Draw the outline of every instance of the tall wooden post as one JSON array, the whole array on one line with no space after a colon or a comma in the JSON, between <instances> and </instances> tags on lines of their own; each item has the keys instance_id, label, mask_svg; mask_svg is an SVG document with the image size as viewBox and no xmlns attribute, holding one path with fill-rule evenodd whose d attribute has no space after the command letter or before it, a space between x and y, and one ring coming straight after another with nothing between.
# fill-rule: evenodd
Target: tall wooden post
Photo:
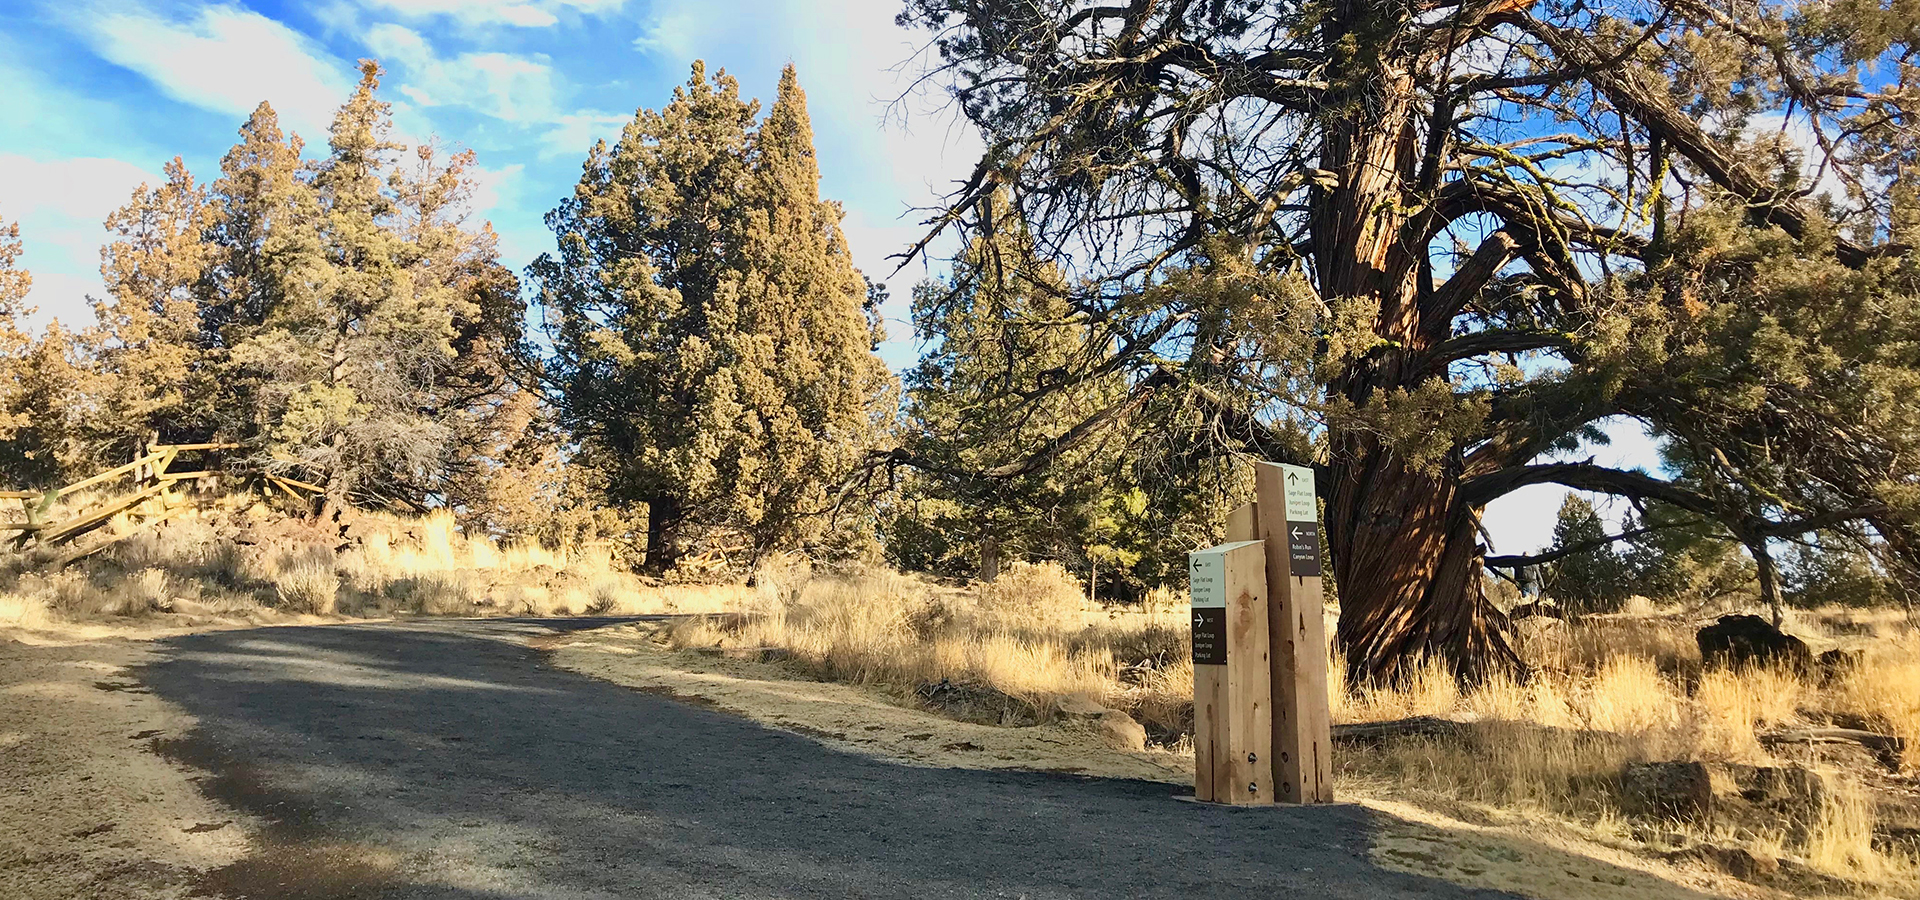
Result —
<instances>
[{"instance_id":1,"label":"tall wooden post","mask_svg":"<svg viewBox=\"0 0 1920 900\"><path fill-rule=\"evenodd\" d=\"M1261 462L1255 470L1256 499L1251 515L1255 537L1265 544L1270 642L1274 770L1279 802L1322 803L1333 801L1327 660L1317 507L1312 468Z\"/></svg>"},{"instance_id":2,"label":"tall wooden post","mask_svg":"<svg viewBox=\"0 0 1920 900\"><path fill-rule=\"evenodd\" d=\"M1242 805L1271 804L1275 799L1271 746L1272 726L1266 551L1260 541L1238 541L1191 553L1190 572L1195 700L1195 796L1197 800Z\"/></svg>"}]
</instances>

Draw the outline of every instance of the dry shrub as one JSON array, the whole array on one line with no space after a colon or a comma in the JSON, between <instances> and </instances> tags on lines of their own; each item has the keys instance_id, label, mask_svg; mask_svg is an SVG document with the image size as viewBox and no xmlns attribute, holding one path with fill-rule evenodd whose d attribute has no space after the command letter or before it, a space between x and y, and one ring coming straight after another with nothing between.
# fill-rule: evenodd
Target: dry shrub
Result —
<instances>
[{"instance_id":1,"label":"dry shrub","mask_svg":"<svg viewBox=\"0 0 1920 900\"><path fill-rule=\"evenodd\" d=\"M330 554L322 552L310 552L283 560L271 577L277 604L283 610L320 615L331 615L335 610L340 581L334 570Z\"/></svg>"},{"instance_id":2,"label":"dry shrub","mask_svg":"<svg viewBox=\"0 0 1920 900\"><path fill-rule=\"evenodd\" d=\"M448 571L435 573L413 575L394 579L387 585L387 593L407 611L427 615L475 615L483 596L482 586L466 573Z\"/></svg>"},{"instance_id":3,"label":"dry shrub","mask_svg":"<svg viewBox=\"0 0 1920 900\"><path fill-rule=\"evenodd\" d=\"M156 567L149 567L126 579L119 593L119 603L111 611L115 614L129 616L142 615L168 607L172 594L169 576L166 570Z\"/></svg>"},{"instance_id":4,"label":"dry shrub","mask_svg":"<svg viewBox=\"0 0 1920 900\"><path fill-rule=\"evenodd\" d=\"M45 578L47 602L48 608L66 618L90 616L106 611L110 605L110 601L84 572L77 569L67 569Z\"/></svg>"},{"instance_id":5,"label":"dry shrub","mask_svg":"<svg viewBox=\"0 0 1920 900\"><path fill-rule=\"evenodd\" d=\"M49 624L53 618L44 598L23 592L17 588L0 592L0 627L40 628Z\"/></svg>"},{"instance_id":6,"label":"dry shrub","mask_svg":"<svg viewBox=\"0 0 1920 900\"><path fill-rule=\"evenodd\" d=\"M1682 720L1684 700L1671 682L1662 675L1651 658L1623 655L1609 656L1595 672L1588 684L1583 708L1586 726L1591 729L1613 732L1630 736L1649 736L1676 728Z\"/></svg>"},{"instance_id":7,"label":"dry shrub","mask_svg":"<svg viewBox=\"0 0 1920 900\"><path fill-rule=\"evenodd\" d=\"M235 589L243 588L255 580L255 571L242 547L227 541L215 541L201 545L194 571L197 576L222 586Z\"/></svg>"},{"instance_id":8,"label":"dry shrub","mask_svg":"<svg viewBox=\"0 0 1920 900\"><path fill-rule=\"evenodd\" d=\"M1911 632L1898 638L1884 639L1865 650L1860 665L1845 670L1829 689L1830 701L1837 711L1862 718L1874 727L1904 739L1904 763L1908 766L1920 765L1920 632Z\"/></svg>"},{"instance_id":9,"label":"dry shrub","mask_svg":"<svg viewBox=\"0 0 1920 900\"><path fill-rule=\"evenodd\" d=\"M1049 561L1040 563L1014 562L994 580L979 587L977 595L980 608L1007 626L1045 629L1079 624L1084 614L1084 587L1058 563Z\"/></svg>"},{"instance_id":10,"label":"dry shrub","mask_svg":"<svg viewBox=\"0 0 1920 900\"><path fill-rule=\"evenodd\" d=\"M1792 721L1796 718L1799 702L1808 689L1796 674L1780 668L1755 666L1738 669L1713 669L1702 674L1694 695L1699 730L1698 753L1706 758L1748 762L1764 761L1768 756L1757 740L1757 732Z\"/></svg>"}]
</instances>

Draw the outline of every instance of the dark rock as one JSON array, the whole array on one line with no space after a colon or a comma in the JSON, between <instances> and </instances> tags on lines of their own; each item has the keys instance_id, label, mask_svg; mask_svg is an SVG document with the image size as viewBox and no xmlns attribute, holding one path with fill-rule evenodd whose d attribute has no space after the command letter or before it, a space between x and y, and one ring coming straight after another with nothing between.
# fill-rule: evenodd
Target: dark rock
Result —
<instances>
[{"instance_id":1,"label":"dark rock","mask_svg":"<svg viewBox=\"0 0 1920 900\"><path fill-rule=\"evenodd\" d=\"M1778 872L1780 868L1778 861L1771 857L1756 856L1744 848L1730 847L1710 847L1699 847L1699 855L1707 861L1733 877L1752 882L1764 879Z\"/></svg>"},{"instance_id":2,"label":"dark rock","mask_svg":"<svg viewBox=\"0 0 1920 900\"><path fill-rule=\"evenodd\" d=\"M1844 650L1835 648L1825 651L1818 656L1816 661L1823 685L1830 683L1850 672L1858 669L1863 659L1863 652L1856 650Z\"/></svg>"},{"instance_id":3,"label":"dark rock","mask_svg":"<svg viewBox=\"0 0 1920 900\"><path fill-rule=\"evenodd\" d=\"M1721 617L1717 622L1701 629L1695 635L1704 665L1739 667L1756 664L1779 664L1804 672L1811 668L1811 654L1805 643L1798 638L1782 632L1760 617L1751 615L1731 615Z\"/></svg>"},{"instance_id":4,"label":"dark rock","mask_svg":"<svg viewBox=\"0 0 1920 900\"><path fill-rule=\"evenodd\" d=\"M1703 822L1710 820L1713 807L1712 779L1706 765L1699 762L1657 762L1649 763L1627 764L1619 779L1619 792L1621 809L1630 815L1677 819L1682 821Z\"/></svg>"}]
</instances>

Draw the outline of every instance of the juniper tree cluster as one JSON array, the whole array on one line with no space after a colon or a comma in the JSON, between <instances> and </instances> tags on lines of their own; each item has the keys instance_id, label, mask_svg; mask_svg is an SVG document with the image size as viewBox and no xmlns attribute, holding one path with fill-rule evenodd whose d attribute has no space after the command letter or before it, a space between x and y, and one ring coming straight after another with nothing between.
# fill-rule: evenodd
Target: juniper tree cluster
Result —
<instances>
[{"instance_id":1,"label":"juniper tree cluster","mask_svg":"<svg viewBox=\"0 0 1920 900\"><path fill-rule=\"evenodd\" d=\"M646 564L655 571L669 570L695 543L751 560L763 551L858 538L834 526L855 513L840 489L887 429L895 412L892 378L873 351L882 336L867 310L867 283L852 264L837 204L823 200L805 96L791 65L782 74L776 99L763 120L732 77L695 63L691 78L660 111L641 109L614 143L593 146L574 194L547 217L559 245L531 266L555 350L549 374L552 400L577 447L580 461L603 478L611 504L646 509Z\"/></svg>"},{"instance_id":2,"label":"juniper tree cluster","mask_svg":"<svg viewBox=\"0 0 1920 900\"><path fill-rule=\"evenodd\" d=\"M532 398L507 379L520 339L523 309L518 280L499 263L492 230L465 223L472 190L472 153L445 155L431 144L407 149L392 140L388 106L377 98L380 71L369 61L359 84L332 121L325 156L309 160L300 137L283 134L272 106L262 103L249 118L211 185L199 182L178 158L167 164L163 183L143 186L105 222L113 239L101 254L105 296L93 298L95 324L71 335L56 324L11 360L7 457L9 480L46 486L124 461L148 443L220 441L246 445L230 465L319 483L329 504L453 506L480 525L488 519L487 499L472 476L510 466L506 451L524 430Z\"/></svg>"}]
</instances>

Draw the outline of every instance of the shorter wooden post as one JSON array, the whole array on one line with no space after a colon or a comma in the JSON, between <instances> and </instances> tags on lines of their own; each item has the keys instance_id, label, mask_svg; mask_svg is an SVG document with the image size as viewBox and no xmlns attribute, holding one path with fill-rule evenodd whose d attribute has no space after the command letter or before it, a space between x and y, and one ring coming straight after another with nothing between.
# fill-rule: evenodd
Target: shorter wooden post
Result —
<instances>
[{"instance_id":1,"label":"shorter wooden post","mask_svg":"<svg viewBox=\"0 0 1920 900\"><path fill-rule=\"evenodd\" d=\"M1240 541L1198 551L1190 555L1195 703L1195 795L1198 800L1242 805L1269 804L1274 800L1271 748L1272 733L1267 618L1266 552L1261 541Z\"/></svg>"}]
</instances>

